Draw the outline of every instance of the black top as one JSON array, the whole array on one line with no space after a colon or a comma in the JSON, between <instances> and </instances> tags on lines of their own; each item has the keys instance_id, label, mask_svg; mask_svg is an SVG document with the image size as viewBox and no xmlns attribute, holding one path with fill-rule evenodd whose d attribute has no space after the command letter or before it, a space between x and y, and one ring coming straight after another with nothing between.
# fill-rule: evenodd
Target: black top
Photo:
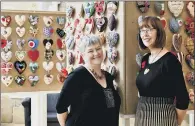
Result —
<instances>
[{"instance_id":1,"label":"black top","mask_svg":"<svg viewBox=\"0 0 195 126\"><path fill-rule=\"evenodd\" d=\"M84 66L80 66L82 67L79 67L69 74L68 78L65 81L63 86L56 106L57 112L58 113L62 113L66 112L69 105L71 105L70 112L68 115L66 122L66 126L118 126L119 114L119 110L121 101L117 91L114 89L113 82L113 77L107 72L105 72L106 81L107 83L107 87L105 88L102 87L91 74Z\"/></svg>"},{"instance_id":2,"label":"black top","mask_svg":"<svg viewBox=\"0 0 195 126\"><path fill-rule=\"evenodd\" d=\"M142 59L142 65L136 80L136 84L140 94L140 96L153 97L157 97L176 98L176 108L181 109L187 109L188 107L189 102L189 98L184 79L182 69L182 67L176 56L171 53L172 52L168 52L155 62L151 64L148 63L148 60L150 53L146 54ZM144 75L144 73L145 69L149 69L148 73Z\"/></svg>"}]
</instances>

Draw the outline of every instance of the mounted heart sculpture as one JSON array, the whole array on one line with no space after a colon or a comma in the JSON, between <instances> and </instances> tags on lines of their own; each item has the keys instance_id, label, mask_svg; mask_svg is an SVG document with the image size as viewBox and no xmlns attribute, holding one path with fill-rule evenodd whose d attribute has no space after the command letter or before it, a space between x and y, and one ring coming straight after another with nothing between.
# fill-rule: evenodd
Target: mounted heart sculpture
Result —
<instances>
[{"instance_id":1,"label":"mounted heart sculpture","mask_svg":"<svg viewBox=\"0 0 195 126\"><path fill-rule=\"evenodd\" d=\"M193 1L188 1L186 5L188 12L191 16L192 17L194 18L194 10L195 2Z\"/></svg>"},{"instance_id":2,"label":"mounted heart sculpture","mask_svg":"<svg viewBox=\"0 0 195 126\"><path fill-rule=\"evenodd\" d=\"M168 1L168 7L171 13L173 13L174 16L177 17L181 14L182 11L184 6L184 2L182 1Z\"/></svg>"},{"instance_id":3,"label":"mounted heart sculpture","mask_svg":"<svg viewBox=\"0 0 195 126\"><path fill-rule=\"evenodd\" d=\"M177 19L173 18L172 17L169 21L169 28L172 33L176 33L179 32L180 28L180 26Z\"/></svg>"},{"instance_id":4,"label":"mounted heart sculpture","mask_svg":"<svg viewBox=\"0 0 195 126\"><path fill-rule=\"evenodd\" d=\"M97 15L102 16L104 14L106 6L106 2L102 0L100 1L96 1L95 4L95 10L97 14Z\"/></svg>"},{"instance_id":5,"label":"mounted heart sculpture","mask_svg":"<svg viewBox=\"0 0 195 126\"><path fill-rule=\"evenodd\" d=\"M75 30L74 24L72 19L71 19L67 21L64 28L64 32L68 35L73 35L73 34Z\"/></svg>"},{"instance_id":6,"label":"mounted heart sculpture","mask_svg":"<svg viewBox=\"0 0 195 126\"><path fill-rule=\"evenodd\" d=\"M16 29L16 33L17 33L19 37L23 37L25 33L25 28L23 26L22 28L18 27Z\"/></svg>"},{"instance_id":7,"label":"mounted heart sculpture","mask_svg":"<svg viewBox=\"0 0 195 126\"><path fill-rule=\"evenodd\" d=\"M185 76L186 81L190 84L194 86L195 86L194 76L194 72L187 72Z\"/></svg>"},{"instance_id":8,"label":"mounted heart sculpture","mask_svg":"<svg viewBox=\"0 0 195 126\"><path fill-rule=\"evenodd\" d=\"M1 16L1 22L3 25L3 26L7 27L11 22L11 16Z\"/></svg>"},{"instance_id":9,"label":"mounted heart sculpture","mask_svg":"<svg viewBox=\"0 0 195 126\"><path fill-rule=\"evenodd\" d=\"M99 17L101 18L96 18L95 21L96 26L99 32L101 32L105 30L107 25L108 21L106 17Z\"/></svg>"},{"instance_id":10,"label":"mounted heart sculpture","mask_svg":"<svg viewBox=\"0 0 195 126\"><path fill-rule=\"evenodd\" d=\"M65 40L67 49L72 50L74 48L75 44L75 40L73 35L70 35L66 37Z\"/></svg>"},{"instance_id":11,"label":"mounted heart sculpture","mask_svg":"<svg viewBox=\"0 0 195 126\"><path fill-rule=\"evenodd\" d=\"M62 69L65 68L65 63L63 63L57 62L56 65L56 70L57 68L58 72L61 72Z\"/></svg>"},{"instance_id":12,"label":"mounted heart sculpture","mask_svg":"<svg viewBox=\"0 0 195 126\"><path fill-rule=\"evenodd\" d=\"M7 40L3 39L1 39L1 47L2 49L6 47L7 43Z\"/></svg>"},{"instance_id":13,"label":"mounted heart sculpture","mask_svg":"<svg viewBox=\"0 0 195 126\"><path fill-rule=\"evenodd\" d=\"M15 61L14 64L14 66L18 73L21 74L24 72L27 66L26 62L24 61Z\"/></svg>"},{"instance_id":14,"label":"mounted heart sculpture","mask_svg":"<svg viewBox=\"0 0 195 126\"><path fill-rule=\"evenodd\" d=\"M46 74L48 75L44 75L44 81L46 85L47 83L47 85L52 83L54 76L50 74Z\"/></svg>"},{"instance_id":15,"label":"mounted heart sculpture","mask_svg":"<svg viewBox=\"0 0 195 126\"><path fill-rule=\"evenodd\" d=\"M116 48L114 47L109 47L107 53L108 58L111 63L116 63L116 62L118 58L118 52Z\"/></svg>"},{"instance_id":16,"label":"mounted heart sculpture","mask_svg":"<svg viewBox=\"0 0 195 126\"><path fill-rule=\"evenodd\" d=\"M62 39L57 39L57 46L59 49L63 49L66 45L65 44L65 40L64 39L60 40Z\"/></svg>"},{"instance_id":17,"label":"mounted heart sculpture","mask_svg":"<svg viewBox=\"0 0 195 126\"><path fill-rule=\"evenodd\" d=\"M33 50L37 48L39 44L39 40L37 39L29 39L28 41L28 45L32 50L33 48Z\"/></svg>"},{"instance_id":18,"label":"mounted heart sculpture","mask_svg":"<svg viewBox=\"0 0 195 126\"><path fill-rule=\"evenodd\" d=\"M50 61L52 58L54 54L54 50L50 49L51 50L45 50L44 54L44 58L48 61Z\"/></svg>"},{"instance_id":19,"label":"mounted heart sculpture","mask_svg":"<svg viewBox=\"0 0 195 126\"><path fill-rule=\"evenodd\" d=\"M150 2L148 1L137 1L136 4L137 2L137 6L139 10L143 13L145 13L149 10L150 4Z\"/></svg>"},{"instance_id":20,"label":"mounted heart sculpture","mask_svg":"<svg viewBox=\"0 0 195 126\"><path fill-rule=\"evenodd\" d=\"M114 15L112 14L109 18L108 22L108 26L111 32L112 31L115 29L116 29L117 23L117 21Z\"/></svg>"},{"instance_id":21,"label":"mounted heart sculpture","mask_svg":"<svg viewBox=\"0 0 195 126\"><path fill-rule=\"evenodd\" d=\"M12 31L12 28L10 27L1 27L1 34L5 39L9 39L7 38L11 35Z\"/></svg>"},{"instance_id":22,"label":"mounted heart sculpture","mask_svg":"<svg viewBox=\"0 0 195 126\"><path fill-rule=\"evenodd\" d=\"M10 51L6 52L2 51L1 53L1 57L3 60L3 61L7 62L11 60L12 56L12 52Z\"/></svg>"},{"instance_id":23,"label":"mounted heart sculpture","mask_svg":"<svg viewBox=\"0 0 195 126\"><path fill-rule=\"evenodd\" d=\"M25 82L26 79L25 76L21 75L17 75L17 77L16 75L14 79L16 83L17 84L20 86L23 86Z\"/></svg>"},{"instance_id":24,"label":"mounted heart sculpture","mask_svg":"<svg viewBox=\"0 0 195 126\"><path fill-rule=\"evenodd\" d=\"M108 15L115 14L118 8L119 2L120 1L108 1L107 4L107 9L108 17L110 16Z\"/></svg>"},{"instance_id":25,"label":"mounted heart sculpture","mask_svg":"<svg viewBox=\"0 0 195 126\"><path fill-rule=\"evenodd\" d=\"M67 78L61 74L59 74L57 75L57 79L60 83L64 83L65 79Z\"/></svg>"},{"instance_id":26,"label":"mounted heart sculpture","mask_svg":"<svg viewBox=\"0 0 195 126\"><path fill-rule=\"evenodd\" d=\"M39 21L39 17L34 15L30 15L29 17L29 21L31 25L35 26L38 22Z\"/></svg>"},{"instance_id":27,"label":"mounted heart sculpture","mask_svg":"<svg viewBox=\"0 0 195 126\"><path fill-rule=\"evenodd\" d=\"M22 40L18 39L17 39L16 43L19 50L22 50L25 44L25 40L23 38Z\"/></svg>"},{"instance_id":28,"label":"mounted heart sculpture","mask_svg":"<svg viewBox=\"0 0 195 126\"><path fill-rule=\"evenodd\" d=\"M176 51L181 51L182 39L182 35L178 34L174 34L172 38L172 42L173 46Z\"/></svg>"},{"instance_id":29,"label":"mounted heart sculpture","mask_svg":"<svg viewBox=\"0 0 195 126\"><path fill-rule=\"evenodd\" d=\"M1 62L1 74L6 75L4 74L8 74L8 73L13 67L13 63L11 62Z\"/></svg>"},{"instance_id":30,"label":"mounted heart sculpture","mask_svg":"<svg viewBox=\"0 0 195 126\"><path fill-rule=\"evenodd\" d=\"M92 31L94 27L94 21L93 16L90 18L84 19L86 20L85 33L86 34L90 34Z\"/></svg>"},{"instance_id":31,"label":"mounted heart sculpture","mask_svg":"<svg viewBox=\"0 0 195 126\"><path fill-rule=\"evenodd\" d=\"M57 50L56 53L57 58L61 61L65 59L66 55L66 51L64 50Z\"/></svg>"},{"instance_id":32,"label":"mounted heart sculpture","mask_svg":"<svg viewBox=\"0 0 195 126\"><path fill-rule=\"evenodd\" d=\"M64 25L66 21L65 17L57 17L56 22L60 25Z\"/></svg>"},{"instance_id":33,"label":"mounted heart sculpture","mask_svg":"<svg viewBox=\"0 0 195 126\"><path fill-rule=\"evenodd\" d=\"M154 4L155 9L157 13L157 14L162 15L164 15L165 11L165 1L156 1Z\"/></svg>"},{"instance_id":34,"label":"mounted heart sculpture","mask_svg":"<svg viewBox=\"0 0 195 126\"><path fill-rule=\"evenodd\" d=\"M1 39L1 47L3 51L7 52L11 49L12 45L12 41L10 40Z\"/></svg>"},{"instance_id":35,"label":"mounted heart sculpture","mask_svg":"<svg viewBox=\"0 0 195 126\"><path fill-rule=\"evenodd\" d=\"M68 18L72 18L73 14L74 14L74 10L73 6L68 5L68 7L67 5L65 12L66 10L66 17Z\"/></svg>"},{"instance_id":36,"label":"mounted heart sculpture","mask_svg":"<svg viewBox=\"0 0 195 126\"><path fill-rule=\"evenodd\" d=\"M39 77L36 75L31 75L28 77L29 83L30 81L31 86L35 86L38 82L39 81Z\"/></svg>"},{"instance_id":37,"label":"mounted heart sculpture","mask_svg":"<svg viewBox=\"0 0 195 126\"><path fill-rule=\"evenodd\" d=\"M1 76L1 82L7 86L7 87L12 83L13 79L14 78L10 75L8 76Z\"/></svg>"},{"instance_id":38,"label":"mounted heart sculpture","mask_svg":"<svg viewBox=\"0 0 195 126\"><path fill-rule=\"evenodd\" d=\"M74 51L68 51L68 61L69 65L70 65L74 64L75 60L75 58L73 52Z\"/></svg>"},{"instance_id":39,"label":"mounted heart sculpture","mask_svg":"<svg viewBox=\"0 0 195 126\"><path fill-rule=\"evenodd\" d=\"M49 38L52 34L53 34L54 30L51 26L47 27L44 27L43 30L45 36Z\"/></svg>"},{"instance_id":40,"label":"mounted heart sculpture","mask_svg":"<svg viewBox=\"0 0 195 126\"><path fill-rule=\"evenodd\" d=\"M34 37L37 35L38 31L39 31L37 27L30 26L29 33Z\"/></svg>"},{"instance_id":41,"label":"mounted heart sculpture","mask_svg":"<svg viewBox=\"0 0 195 126\"><path fill-rule=\"evenodd\" d=\"M53 44L53 40L51 39L44 39L43 42L43 44L47 51L48 50L49 50Z\"/></svg>"},{"instance_id":42,"label":"mounted heart sculpture","mask_svg":"<svg viewBox=\"0 0 195 126\"><path fill-rule=\"evenodd\" d=\"M115 79L118 73L118 71L115 65L113 65L113 64L108 67L108 71Z\"/></svg>"},{"instance_id":43,"label":"mounted heart sculpture","mask_svg":"<svg viewBox=\"0 0 195 126\"><path fill-rule=\"evenodd\" d=\"M194 35L195 37L194 28L195 25L194 24L195 20L192 18L188 17L185 21L184 25L185 23L185 31L189 37L190 36L193 40L195 38Z\"/></svg>"},{"instance_id":44,"label":"mounted heart sculpture","mask_svg":"<svg viewBox=\"0 0 195 126\"><path fill-rule=\"evenodd\" d=\"M106 39L109 46L112 47L116 46L119 40L119 34L117 32L113 31L112 32L108 32L106 36Z\"/></svg>"},{"instance_id":45,"label":"mounted heart sculpture","mask_svg":"<svg viewBox=\"0 0 195 126\"><path fill-rule=\"evenodd\" d=\"M164 29L166 28L167 24L167 22L165 18L163 17L156 17L159 18L162 24Z\"/></svg>"},{"instance_id":46,"label":"mounted heart sculpture","mask_svg":"<svg viewBox=\"0 0 195 126\"><path fill-rule=\"evenodd\" d=\"M65 35L65 34L64 30L60 29L61 28L57 28L56 32L62 39Z\"/></svg>"},{"instance_id":47,"label":"mounted heart sculpture","mask_svg":"<svg viewBox=\"0 0 195 126\"><path fill-rule=\"evenodd\" d=\"M195 67L194 61L194 57L189 54L188 53L185 57L186 64L187 64L189 68L194 69Z\"/></svg>"},{"instance_id":48,"label":"mounted heart sculpture","mask_svg":"<svg viewBox=\"0 0 195 126\"><path fill-rule=\"evenodd\" d=\"M83 5L83 7L85 14L88 18L92 16L94 14L95 10L94 6L94 2L85 2Z\"/></svg>"},{"instance_id":49,"label":"mounted heart sculpture","mask_svg":"<svg viewBox=\"0 0 195 126\"><path fill-rule=\"evenodd\" d=\"M37 69L39 68L38 63L32 62L30 62L29 66L32 73L36 73Z\"/></svg>"},{"instance_id":50,"label":"mounted heart sculpture","mask_svg":"<svg viewBox=\"0 0 195 126\"><path fill-rule=\"evenodd\" d=\"M193 102L194 104L194 89L190 89L188 90L189 94L189 98L192 104Z\"/></svg>"},{"instance_id":51,"label":"mounted heart sculpture","mask_svg":"<svg viewBox=\"0 0 195 126\"><path fill-rule=\"evenodd\" d=\"M25 23L26 19L25 15L16 15L15 18L16 23L20 26L21 26Z\"/></svg>"},{"instance_id":52,"label":"mounted heart sculpture","mask_svg":"<svg viewBox=\"0 0 195 126\"><path fill-rule=\"evenodd\" d=\"M44 22L47 27L51 26L53 22L53 17L52 16L46 17L48 16L44 16L43 19Z\"/></svg>"},{"instance_id":53,"label":"mounted heart sculpture","mask_svg":"<svg viewBox=\"0 0 195 126\"><path fill-rule=\"evenodd\" d=\"M188 51L190 55L194 56L194 43L192 38L188 37L187 37L185 41L185 47L187 51Z\"/></svg>"},{"instance_id":54,"label":"mounted heart sculpture","mask_svg":"<svg viewBox=\"0 0 195 126\"><path fill-rule=\"evenodd\" d=\"M53 67L54 65L53 61L48 62L44 61L43 63L43 67L46 71L50 71Z\"/></svg>"},{"instance_id":55,"label":"mounted heart sculpture","mask_svg":"<svg viewBox=\"0 0 195 126\"><path fill-rule=\"evenodd\" d=\"M29 58L33 61L35 62L38 58L39 56L39 51L37 50L29 50L28 53Z\"/></svg>"},{"instance_id":56,"label":"mounted heart sculpture","mask_svg":"<svg viewBox=\"0 0 195 126\"><path fill-rule=\"evenodd\" d=\"M26 51L16 51L15 54L16 58L20 61L22 61L24 58L26 54Z\"/></svg>"}]
</instances>

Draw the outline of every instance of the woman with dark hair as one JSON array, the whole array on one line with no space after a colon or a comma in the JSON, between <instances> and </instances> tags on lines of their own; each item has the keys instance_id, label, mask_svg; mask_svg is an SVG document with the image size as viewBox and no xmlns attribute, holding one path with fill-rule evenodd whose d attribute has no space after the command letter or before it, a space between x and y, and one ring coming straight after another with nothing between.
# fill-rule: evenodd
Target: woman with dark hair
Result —
<instances>
[{"instance_id":1,"label":"woman with dark hair","mask_svg":"<svg viewBox=\"0 0 195 126\"><path fill-rule=\"evenodd\" d=\"M181 65L175 55L174 55L165 48L166 40L166 35L160 20L156 17L148 17L144 18L140 27L139 28L139 36L138 34L139 41L139 45L141 49L149 49L150 53L146 54L142 59L141 64L141 68L137 77L136 82L137 87L139 91L140 96L137 107L136 114L135 122L135 126L177 126L181 124L186 113L188 107L189 101L188 93L186 88Z\"/></svg>"}]
</instances>

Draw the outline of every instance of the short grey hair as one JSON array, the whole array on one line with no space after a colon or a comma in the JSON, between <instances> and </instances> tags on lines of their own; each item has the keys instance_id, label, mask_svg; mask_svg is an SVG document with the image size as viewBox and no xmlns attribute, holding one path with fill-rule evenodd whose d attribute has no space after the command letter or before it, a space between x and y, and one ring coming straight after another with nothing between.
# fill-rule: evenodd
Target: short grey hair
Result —
<instances>
[{"instance_id":1,"label":"short grey hair","mask_svg":"<svg viewBox=\"0 0 195 126\"><path fill-rule=\"evenodd\" d=\"M80 41L79 48L79 50L82 54L88 46L94 45L98 43L98 45L99 43L101 47L101 44L99 36L95 35L86 35L82 37Z\"/></svg>"}]
</instances>

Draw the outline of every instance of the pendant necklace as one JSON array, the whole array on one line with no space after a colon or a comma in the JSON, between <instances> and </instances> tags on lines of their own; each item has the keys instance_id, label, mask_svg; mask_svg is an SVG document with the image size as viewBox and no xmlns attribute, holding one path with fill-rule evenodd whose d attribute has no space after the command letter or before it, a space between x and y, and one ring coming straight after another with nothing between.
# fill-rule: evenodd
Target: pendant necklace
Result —
<instances>
[{"instance_id":1,"label":"pendant necklace","mask_svg":"<svg viewBox=\"0 0 195 126\"><path fill-rule=\"evenodd\" d=\"M153 59L151 63L153 63L156 58L160 53L163 49L162 47L161 49L158 53ZM144 70L144 75L146 75L150 70L151 69L147 68ZM149 63L148 62L148 64L149 64Z\"/></svg>"},{"instance_id":2,"label":"pendant necklace","mask_svg":"<svg viewBox=\"0 0 195 126\"><path fill-rule=\"evenodd\" d=\"M92 74L94 75L96 79L101 79L99 80L103 79L104 75L105 74L103 70L101 70L101 73L103 74L99 75L97 74L94 69L90 69L90 68L88 69L92 72L90 73L94 73Z\"/></svg>"}]
</instances>

